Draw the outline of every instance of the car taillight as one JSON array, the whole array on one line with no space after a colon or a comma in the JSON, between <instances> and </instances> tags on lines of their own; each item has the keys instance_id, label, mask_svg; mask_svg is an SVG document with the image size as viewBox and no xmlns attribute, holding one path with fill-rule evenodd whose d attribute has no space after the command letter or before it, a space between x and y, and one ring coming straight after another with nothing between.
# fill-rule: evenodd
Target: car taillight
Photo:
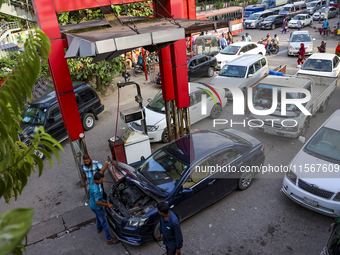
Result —
<instances>
[{"instance_id":1,"label":"car taillight","mask_svg":"<svg viewBox=\"0 0 340 255\"><path fill-rule=\"evenodd\" d=\"M100 105L102 105L101 100L102 99L99 99Z\"/></svg>"},{"instance_id":2,"label":"car taillight","mask_svg":"<svg viewBox=\"0 0 340 255\"><path fill-rule=\"evenodd\" d=\"M262 148L263 154L265 152L265 148L263 144Z\"/></svg>"}]
</instances>

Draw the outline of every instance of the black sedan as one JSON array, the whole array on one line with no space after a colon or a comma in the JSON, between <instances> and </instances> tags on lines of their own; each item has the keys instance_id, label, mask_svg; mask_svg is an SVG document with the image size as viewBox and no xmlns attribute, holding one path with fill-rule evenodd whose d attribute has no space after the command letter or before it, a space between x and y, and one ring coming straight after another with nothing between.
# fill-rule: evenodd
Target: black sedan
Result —
<instances>
[{"instance_id":1,"label":"black sedan","mask_svg":"<svg viewBox=\"0 0 340 255\"><path fill-rule=\"evenodd\" d=\"M259 26L260 29L276 29L274 28L278 27L282 26L283 22L283 21L285 17L284 15L272 15L270 16L269 16L260 23Z\"/></svg>"},{"instance_id":2,"label":"black sedan","mask_svg":"<svg viewBox=\"0 0 340 255\"><path fill-rule=\"evenodd\" d=\"M201 77L204 76L212 77L214 75L214 71L217 65L217 61L215 57L211 57L204 55L197 55L187 60L188 74L188 80L189 82L193 80ZM160 72L156 78L156 83L160 85L161 85L161 79Z\"/></svg>"},{"instance_id":3,"label":"black sedan","mask_svg":"<svg viewBox=\"0 0 340 255\"><path fill-rule=\"evenodd\" d=\"M113 204L113 208L106 207L108 223L111 229L120 240L135 245L141 245L157 237L160 217L156 207L158 202L165 201L169 204L170 208L178 217L182 221L225 196L237 188L244 190L250 186L253 180L255 169L260 171L260 167L264 162L264 147L261 142L249 135L233 129L224 129L220 130L202 130L185 136L162 147L141 163L139 167L135 168L113 160L115 174L122 177L112 186L107 202Z\"/></svg>"}]
</instances>

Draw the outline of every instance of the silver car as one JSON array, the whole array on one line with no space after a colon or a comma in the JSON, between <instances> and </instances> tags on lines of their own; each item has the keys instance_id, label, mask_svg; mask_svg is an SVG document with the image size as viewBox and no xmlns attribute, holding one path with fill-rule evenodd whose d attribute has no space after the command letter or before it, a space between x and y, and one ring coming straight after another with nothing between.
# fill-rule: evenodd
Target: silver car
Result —
<instances>
[{"instance_id":1,"label":"silver car","mask_svg":"<svg viewBox=\"0 0 340 255\"><path fill-rule=\"evenodd\" d=\"M313 20L323 20L325 18L326 10L324 6L323 8L313 14ZM333 18L335 18L338 13L338 9L332 6L329 7L328 15L328 19Z\"/></svg>"},{"instance_id":2,"label":"silver car","mask_svg":"<svg viewBox=\"0 0 340 255\"><path fill-rule=\"evenodd\" d=\"M305 55L312 55L313 53L313 40L315 40L315 38L312 39L308 31L295 31L290 34L290 39L288 39L288 49L287 53L290 57L290 55L295 55L299 51L301 43L303 43L305 48Z\"/></svg>"}]
</instances>

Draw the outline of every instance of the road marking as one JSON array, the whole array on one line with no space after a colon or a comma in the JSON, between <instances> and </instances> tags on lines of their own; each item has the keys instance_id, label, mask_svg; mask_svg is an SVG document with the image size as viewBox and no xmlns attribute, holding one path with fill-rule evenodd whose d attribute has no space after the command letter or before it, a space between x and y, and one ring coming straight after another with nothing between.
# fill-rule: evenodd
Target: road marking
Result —
<instances>
[{"instance_id":1,"label":"road marking","mask_svg":"<svg viewBox=\"0 0 340 255\"><path fill-rule=\"evenodd\" d=\"M267 58L269 58L279 55L283 55L281 54L287 53L288 49L285 49L285 50L278 52L280 53L270 55L266 55Z\"/></svg>"}]
</instances>

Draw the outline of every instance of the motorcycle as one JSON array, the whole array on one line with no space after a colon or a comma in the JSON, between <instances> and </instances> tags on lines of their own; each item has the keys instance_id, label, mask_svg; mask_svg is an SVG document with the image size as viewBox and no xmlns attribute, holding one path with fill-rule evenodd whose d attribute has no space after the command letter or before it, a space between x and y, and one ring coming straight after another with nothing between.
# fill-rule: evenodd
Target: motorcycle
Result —
<instances>
[{"instance_id":1,"label":"motorcycle","mask_svg":"<svg viewBox=\"0 0 340 255\"><path fill-rule=\"evenodd\" d=\"M271 40L270 47L270 52L273 54L277 54L279 51L279 46L275 43L275 39L274 38ZM266 49L266 53L269 54L269 53L267 49L267 44L265 43L263 43L267 40L262 38L258 43L259 44L264 44L264 45Z\"/></svg>"},{"instance_id":2,"label":"motorcycle","mask_svg":"<svg viewBox=\"0 0 340 255\"><path fill-rule=\"evenodd\" d=\"M144 65L139 64L137 63L132 65L133 71L134 76L138 76L144 73ZM150 75L154 68L154 66L150 64L151 63L147 60L148 62L146 64L147 74Z\"/></svg>"}]
</instances>

